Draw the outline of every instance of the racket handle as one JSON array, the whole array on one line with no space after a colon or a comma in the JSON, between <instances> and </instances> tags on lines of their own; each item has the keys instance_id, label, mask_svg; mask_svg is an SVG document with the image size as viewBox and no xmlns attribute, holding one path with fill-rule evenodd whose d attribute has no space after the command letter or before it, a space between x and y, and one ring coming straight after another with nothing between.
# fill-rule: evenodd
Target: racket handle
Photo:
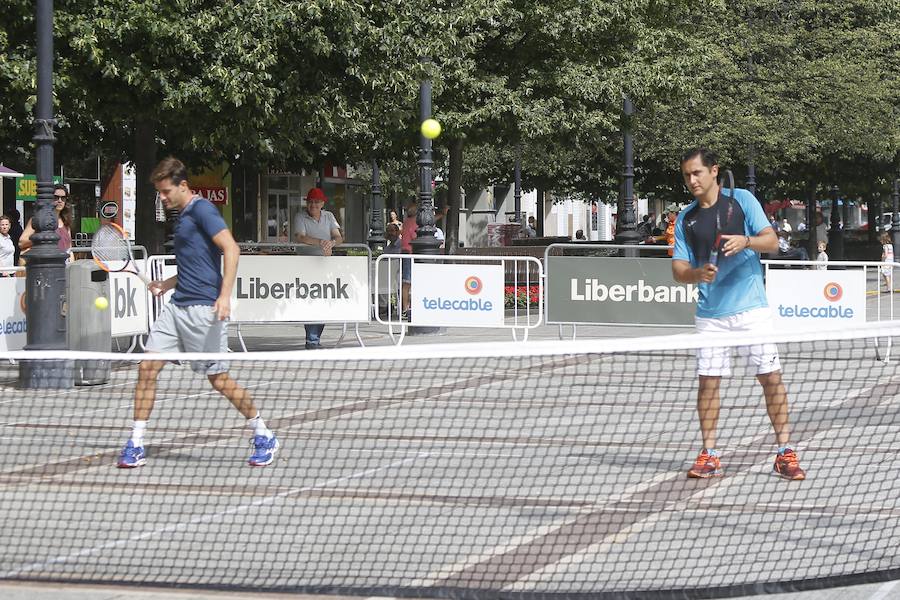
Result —
<instances>
[{"instance_id":1,"label":"racket handle","mask_svg":"<svg viewBox=\"0 0 900 600\"><path fill-rule=\"evenodd\" d=\"M152 282L152 280L146 275L143 272L137 271L134 273L140 278L143 283L149 287Z\"/></svg>"}]
</instances>

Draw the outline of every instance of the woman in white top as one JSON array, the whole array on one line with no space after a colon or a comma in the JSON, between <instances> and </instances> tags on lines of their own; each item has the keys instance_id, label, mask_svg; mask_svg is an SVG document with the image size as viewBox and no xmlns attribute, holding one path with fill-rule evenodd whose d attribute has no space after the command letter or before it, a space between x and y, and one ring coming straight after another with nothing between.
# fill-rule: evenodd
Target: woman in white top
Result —
<instances>
[{"instance_id":1,"label":"woman in white top","mask_svg":"<svg viewBox=\"0 0 900 600\"><path fill-rule=\"evenodd\" d=\"M15 246L10 235L11 221L10 217L4 215L0 217L0 267L14 267ZM9 277L16 275L14 271L5 271L0 271L0 276Z\"/></svg>"},{"instance_id":2,"label":"woman in white top","mask_svg":"<svg viewBox=\"0 0 900 600\"><path fill-rule=\"evenodd\" d=\"M881 261L885 263L894 263L894 258L893 247L891 237L889 233L883 232L880 238L882 245L882 252ZM893 267L889 265L883 265L881 268L882 279L885 286L885 292L893 292Z\"/></svg>"}]
</instances>

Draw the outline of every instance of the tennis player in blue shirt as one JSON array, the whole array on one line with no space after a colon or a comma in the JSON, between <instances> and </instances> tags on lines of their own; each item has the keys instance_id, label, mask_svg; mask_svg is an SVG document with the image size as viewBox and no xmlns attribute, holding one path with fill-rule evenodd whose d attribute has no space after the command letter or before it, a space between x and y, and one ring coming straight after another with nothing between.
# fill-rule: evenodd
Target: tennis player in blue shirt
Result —
<instances>
[{"instance_id":1,"label":"tennis player in blue shirt","mask_svg":"<svg viewBox=\"0 0 900 600\"><path fill-rule=\"evenodd\" d=\"M717 155L706 148L695 148L684 154L681 163L682 178L695 199L677 218L672 268L674 279L681 283L698 284L699 296L695 319L697 332L773 332L772 318L767 301L758 252L777 252L778 240L758 201L751 192L741 189L725 192L718 183L719 168ZM701 478L717 477L723 474L716 446L716 432L720 406L720 382L722 377L730 375L731 348L702 348L696 353L699 384L697 404L704 447L688 473L688 477ZM776 344L749 346L750 361L756 368L757 378L763 389L768 413L774 429L778 448L774 465L774 472L787 479L798 480L806 478L796 454L789 444L788 402Z\"/></svg>"},{"instance_id":2,"label":"tennis player in blue shirt","mask_svg":"<svg viewBox=\"0 0 900 600\"><path fill-rule=\"evenodd\" d=\"M156 295L175 289L170 301L152 327L146 346L147 352L227 352L227 321L230 316L230 299L236 275L240 250L217 209L207 200L193 193L188 184L186 167L178 160L170 157L160 162L151 175L151 179L165 206L180 211L175 227L174 248L178 269L177 275L163 281L153 281L148 288ZM249 460L251 466L264 466L271 463L279 446L278 440L263 422L248 391L239 385L229 376L227 363L210 361L191 361L191 370L206 375L213 388L222 394L243 414L254 433L254 450ZM141 362L134 398L134 420L131 436L120 455L117 466L121 468L135 468L147 463L142 438L155 402L157 379L166 362L147 360Z\"/></svg>"}]
</instances>

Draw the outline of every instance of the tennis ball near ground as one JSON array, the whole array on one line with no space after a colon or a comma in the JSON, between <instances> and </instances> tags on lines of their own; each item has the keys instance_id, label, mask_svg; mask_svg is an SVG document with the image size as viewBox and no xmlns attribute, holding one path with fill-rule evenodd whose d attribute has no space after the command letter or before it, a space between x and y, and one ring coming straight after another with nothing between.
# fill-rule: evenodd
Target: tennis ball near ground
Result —
<instances>
[{"instance_id":1,"label":"tennis ball near ground","mask_svg":"<svg viewBox=\"0 0 900 600\"><path fill-rule=\"evenodd\" d=\"M423 136L429 139L436 139L441 133L442 129L440 124L436 119L429 118L422 122L420 129Z\"/></svg>"},{"instance_id":2,"label":"tennis ball near ground","mask_svg":"<svg viewBox=\"0 0 900 600\"><path fill-rule=\"evenodd\" d=\"M95 307L99 310L106 310L109 306L109 302L107 298L103 296L100 296L95 299L94 303Z\"/></svg>"}]
</instances>

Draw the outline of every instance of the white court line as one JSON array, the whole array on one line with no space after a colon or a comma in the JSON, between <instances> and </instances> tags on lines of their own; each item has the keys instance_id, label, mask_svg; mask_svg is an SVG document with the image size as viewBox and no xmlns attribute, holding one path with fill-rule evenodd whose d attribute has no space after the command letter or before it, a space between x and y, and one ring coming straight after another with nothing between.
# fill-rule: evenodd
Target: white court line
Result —
<instances>
[{"instance_id":1,"label":"white court line","mask_svg":"<svg viewBox=\"0 0 900 600\"><path fill-rule=\"evenodd\" d=\"M900 584L900 580L896 580L887 582L880 586L867 600L883 600L889 597L889 596L897 585Z\"/></svg>"},{"instance_id":2,"label":"white court line","mask_svg":"<svg viewBox=\"0 0 900 600\"><path fill-rule=\"evenodd\" d=\"M223 517L239 514L258 507L271 505L284 498L347 481L360 478L407 464L428 456L428 453L420 453L415 456L375 468L362 471L316 484L292 489L249 503L211 514L198 516L186 522L155 529L151 531L95 546L65 555L61 555L41 562L31 563L17 569L0 573L0 579L14 578L30 572L42 570L52 565L64 563L79 558L142 541L158 536L184 530L194 525L218 522Z\"/></svg>"},{"instance_id":3,"label":"white court line","mask_svg":"<svg viewBox=\"0 0 900 600\"><path fill-rule=\"evenodd\" d=\"M671 471L658 474L649 480L628 487L619 494L610 496L604 504L586 507L555 521L533 529L522 535L512 538L503 545L493 547L477 555L471 555L462 560L450 565L446 565L422 578L411 582L410 587L432 587L464 571L471 566L516 549L576 521L585 511L592 512L605 505L614 503L627 496L635 494L654 486L659 482L669 479L675 472Z\"/></svg>"}]
</instances>

